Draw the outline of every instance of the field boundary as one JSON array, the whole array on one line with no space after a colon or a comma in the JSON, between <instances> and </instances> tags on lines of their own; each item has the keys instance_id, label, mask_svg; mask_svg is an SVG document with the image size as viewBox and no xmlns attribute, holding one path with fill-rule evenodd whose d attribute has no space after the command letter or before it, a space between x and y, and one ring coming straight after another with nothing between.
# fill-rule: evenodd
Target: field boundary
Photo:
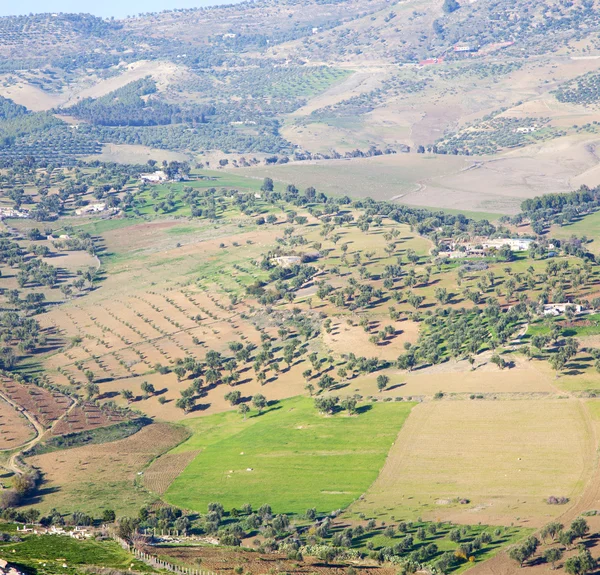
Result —
<instances>
[{"instance_id":1,"label":"field boundary","mask_svg":"<svg viewBox=\"0 0 600 575\"><path fill-rule=\"evenodd\" d=\"M122 548L135 556L135 558L154 568L167 570L177 574L178 575L217 575L215 572L181 567L161 559L153 555L144 552L129 543L125 540L113 534L112 537Z\"/></svg>"}]
</instances>

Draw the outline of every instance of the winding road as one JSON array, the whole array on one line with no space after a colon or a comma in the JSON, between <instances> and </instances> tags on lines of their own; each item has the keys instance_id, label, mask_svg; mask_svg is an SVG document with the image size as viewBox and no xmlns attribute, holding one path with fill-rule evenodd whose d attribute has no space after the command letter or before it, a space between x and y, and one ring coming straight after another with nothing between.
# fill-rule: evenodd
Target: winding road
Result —
<instances>
[{"instance_id":1,"label":"winding road","mask_svg":"<svg viewBox=\"0 0 600 575\"><path fill-rule=\"evenodd\" d=\"M23 414L34 427L36 434L32 439L16 448L13 447L0 449L0 452L10 452L15 451L10 457L5 467L17 475L25 473L17 464L17 459L25 451L29 450L42 441L46 432L50 430L68 415L78 403L73 400L67 411L56 420L47 431L34 415L12 400L4 393L0 391L0 398L6 402L18 412Z\"/></svg>"}]
</instances>

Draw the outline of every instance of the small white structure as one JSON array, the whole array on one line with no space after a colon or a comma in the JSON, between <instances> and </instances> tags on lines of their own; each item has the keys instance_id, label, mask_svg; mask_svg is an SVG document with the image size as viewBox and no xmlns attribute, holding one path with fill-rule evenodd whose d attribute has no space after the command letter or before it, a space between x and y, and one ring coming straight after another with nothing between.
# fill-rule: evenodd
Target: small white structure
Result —
<instances>
[{"instance_id":1,"label":"small white structure","mask_svg":"<svg viewBox=\"0 0 600 575\"><path fill-rule=\"evenodd\" d=\"M454 47L454 52L461 53L469 52L473 52L477 49L469 45L457 45L455 46Z\"/></svg>"},{"instance_id":2,"label":"small white structure","mask_svg":"<svg viewBox=\"0 0 600 575\"><path fill-rule=\"evenodd\" d=\"M533 133L539 130L540 129L537 125L537 124L532 125L534 126L524 126L518 127L514 130L516 133L520 133L524 134Z\"/></svg>"},{"instance_id":3,"label":"small white structure","mask_svg":"<svg viewBox=\"0 0 600 575\"><path fill-rule=\"evenodd\" d=\"M153 183L159 183L164 182L168 180L168 176L165 172L161 170L162 171L156 171L151 174L141 174L140 178L141 178L142 182Z\"/></svg>"},{"instance_id":4,"label":"small white structure","mask_svg":"<svg viewBox=\"0 0 600 575\"><path fill-rule=\"evenodd\" d=\"M489 250L493 249L498 250L507 245L510 249L510 250L515 252L522 251L527 251L535 240L530 239L516 238L501 238L499 239L476 241L464 244L452 243L448 246L451 250L457 250L462 244L468 253L469 252L483 249L484 250Z\"/></svg>"},{"instance_id":5,"label":"small white structure","mask_svg":"<svg viewBox=\"0 0 600 575\"><path fill-rule=\"evenodd\" d=\"M82 207L75 211L76 215L83 215L93 213L97 213L102 212L106 210L106 203L95 203L97 204L92 204Z\"/></svg>"},{"instance_id":6,"label":"small white structure","mask_svg":"<svg viewBox=\"0 0 600 575\"><path fill-rule=\"evenodd\" d=\"M274 263L283 267L287 267L296 264L302 263L302 258L298 256L279 256L281 257L276 257L272 259Z\"/></svg>"},{"instance_id":7,"label":"small white structure","mask_svg":"<svg viewBox=\"0 0 600 575\"><path fill-rule=\"evenodd\" d=\"M77 539L86 539L94 537L91 528L77 526L72 530L67 530L62 527L52 526L48 528L40 527L36 527L32 530L35 535L43 535L45 534L67 536Z\"/></svg>"},{"instance_id":8,"label":"small white structure","mask_svg":"<svg viewBox=\"0 0 600 575\"><path fill-rule=\"evenodd\" d=\"M530 239L512 238L501 239L491 240L481 243L482 247L486 249L500 249L507 244L512 251L524 251L528 250L533 242L534 241Z\"/></svg>"},{"instance_id":9,"label":"small white structure","mask_svg":"<svg viewBox=\"0 0 600 575\"><path fill-rule=\"evenodd\" d=\"M76 526L73 531L70 531L69 534L71 537L77 539L82 540L90 538L93 536L91 532L86 528L84 527Z\"/></svg>"},{"instance_id":10,"label":"small white structure","mask_svg":"<svg viewBox=\"0 0 600 575\"><path fill-rule=\"evenodd\" d=\"M583 311L583 307L579 304L565 303L552 303L548 304L544 304L544 316L550 316L555 317L564 314L569 308L573 310L575 314L579 314Z\"/></svg>"},{"instance_id":11,"label":"small white structure","mask_svg":"<svg viewBox=\"0 0 600 575\"><path fill-rule=\"evenodd\" d=\"M24 219L29 218L29 212L22 210L17 210L13 208L9 207L0 207L0 219L9 218L20 218Z\"/></svg>"},{"instance_id":12,"label":"small white structure","mask_svg":"<svg viewBox=\"0 0 600 575\"><path fill-rule=\"evenodd\" d=\"M453 251L450 250L446 251L439 251L437 257L441 258L456 259L463 259L468 257L468 253L465 251Z\"/></svg>"}]
</instances>

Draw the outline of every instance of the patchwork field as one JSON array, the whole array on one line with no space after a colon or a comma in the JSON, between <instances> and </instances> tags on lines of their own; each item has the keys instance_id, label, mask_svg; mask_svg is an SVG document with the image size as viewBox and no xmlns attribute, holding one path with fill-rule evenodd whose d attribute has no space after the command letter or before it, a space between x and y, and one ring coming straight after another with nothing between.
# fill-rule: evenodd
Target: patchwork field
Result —
<instances>
[{"instance_id":1,"label":"patchwork field","mask_svg":"<svg viewBox=\"0 0 600 575\"><path fill-rule=\"evenodd\" d=\"M441 519L470 524L478 522L497 524L514 523L538 528L557 514L557 509L544 501L550 496L567 497L573 502L581 495L593 472L595 444L594 434L583 404L576 400L551 400L432 402L415 407L391 450L384 469L363 498L351 507L352 514L364 513L384 520L392 515L410 518L421 517L433 520Z\"/></svg>"},{"instance_id":2,"label":"patchwork field","mask_svg":"<svg viewBox=\"0 0 600 575\"><path fill-rule=\"evenodd\" d=\"M44 513L56 507L71 512L79 511L91 515L100 515L104 509L116 509L122 515L135 515L142 506L153 501L154 497L137 483L138 474L154 459L184 440L187 436L186 429L162 423L157 423L148 426L130 437L110 443L77 447L57 452L56 451L28 458L28 463L36 467L43 473L44 481L41 493L28 505L34 505ZM118 499L113 498L118 493Z\"/></svg>"},{"instance_id":3,"label":"patchwork field","mask_svg":"<svg viewBox=\"0 0 600 575\"><path fill-rule=\"evenodd\" d=\"M597 163L595 152L598 141L597 137L580 135L490 156L462 156L403 154L346 160L305 161L273 166L260 166L236 169L233 173L261 179L266 176L278 181L304 187L318 182L320 188L333 195L349 195L355 197L371 197L415 206L485 212L496 214L518 214L522 200L542 194L568 192L583 184L595 186L600 180L593 170Z\"/></svg>"},{"instance_id":4,"label":"patchwork field","mask_svg":"<svg viewBox=\"0 0 600 575\"><path fill-rule=\"evenodd\" d=\"M0 18L0 525L0 553L29 575L114 575L175 572L180 575L460 575L514 575L518 572L588 575L600 569L600 512L600 0L408 0L294 0L172 10L118 19L58 13ZM91 528L93 536L83 541L18 532L15 526L40 522L42 526ZM111 538L115 535L173 565L140 562Z\"/></svg>"},{"instance_id":5,"label":"patchwork field","mask_svg":"<svg viewBox=\"0 0 600 575\"><path fill-rule=\"evenodd\" d=\"M311 401L303 397L279 402L259 416L255 415L244 421L239 414L230 412L187 421L194 435L174 451L180 453L192 450L202 450L167 490L164 498L172 504L203 512L211 501L219 500L226 508L241 508L243 504L250 503L256 508L268 503L276 513L302 513L313 506L321 513L343 508L359 496L375 480L389 450L412 407L411 403L393 403L369 405L360 409L358 415L348 416L342 413L326 418L316 413Z\"/></svg>"},{"instance_id":6,"label":"patchwork field","mask_svg":"<svg viewBox=\"0 0 600 575\"><path fill-rule=\"evenodd\" d=\"M284 547L287 516L311 559L287 571L305 573L322 553L310 546L340 547L364 555L365 565L402 560L404 538L412 556L430 564L452 560L454 572L485 560L553 518L595 506L593 466L597 427L587 400L598 390L596 356L600 269L579 242L564 242L550 258L545 240L526 251L467 247L491 236L530 232L530 224L509 223L517 232L501 231L497 213L484 211L469 221L455 210L434 213L401 205L328 198L313 189L300 190L264 180L223 171L197 170L189 181L138 187L129 179L118 197L130 203L115 217L74 216L72 210L56 224L54 232L88 240L89 250L66 250L65 262L79 286L60 304L35 315L41 333L49 335L42 348L18 358L18 372L35 383L15 377L0 379L0 389L48 431L26 461L41 472L40 487L23 502L47 515L56 509L71 522L74 511L100 518L109 506L120 516L141 516L143 529L187 530L235 546L240 542L257 548L255 558ZM586 300L597 311L580 318L559 317L560 331L544 318L537 301ZM36 221L14 222L17 241L48 245L35 231ZM218 553L176 554L171 559L189 566L219 562ZM468 161L455 156L428 158L419 154L420 170L428 164L440 168ZM21 245L8 244L3 279L11 288L19 272L9 258ZM465 259L442 256L452 241L477 253ZM456 524L468 526L458 542L449 538ZM545 502L551 496L569 498L564 507ZM144 422L142 414L155 422L122 440ZM332 525L321 528L325 517L338 510ZM167 504L183 510L183 518L165 508ZM406 156L372 160L401 163ZM261 573L250 558L247 571Z\"/></svg>"}]
</instances>

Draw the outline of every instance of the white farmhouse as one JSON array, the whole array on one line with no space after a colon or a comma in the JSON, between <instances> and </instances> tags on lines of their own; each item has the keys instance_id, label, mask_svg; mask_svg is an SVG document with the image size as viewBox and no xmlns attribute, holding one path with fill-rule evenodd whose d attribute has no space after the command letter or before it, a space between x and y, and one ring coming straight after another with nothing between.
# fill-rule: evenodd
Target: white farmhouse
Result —
<instances>
[{"instance_id":1,"label":"white farmhouse","mask_svg":"<svg viewBox=\"0 0 600 575\"><path fill-rule=\"evenodd\" d=\"M17 210L13 208L9 207L0 207L0 219L11 218L29 218L29 213L25 211L21 210Z\"/></svg>"},{"instance_id":2,"label":"white farmhouse","mask_svg":"<svg viewBox=\"0 0 600 575\"><path fill-rule=\"evenodd\" d=\"M583 310L583 306L578 304L566 303L552 303L548 304L544 304L544 310L543 312L545 316L550 316L555 317L564 314L568 308L571 308L576 314L580 314Z\"/></svg>"},{"instance_id":3,"label":"white farmhouse","mask_svg":"<svg viewBox=\"0 0 600 575\"><path fill-rule=\"evenodd\" d=\"M151 174L141 174L140 178L141 178L142 182L153 183L160 183L164 182L168 180L168 176L165 172L161 170L162 171L156 171Z\"/></svg>"},{"instance_id":4,"label":"white farmhouse","mask_svg":"<svg viewBox=\"0 0 600 575\"><path fill-rule=\"evenodd\" d=\"M76 215L83 215L104 212L106 209L106 203L97 203L95 204L90 204L76 210Z\"/></svg>"},{"instance_id":5,"label":"white farmhouse","mask_svg":"<svg viewBox=\"0 0 600 575\"><path fill-rule=\"evenodd\" d=\"M501 238L503 239L498 239L481 242L481 245L486 249L500 249L507 244L512 251L527 251L530 247L534 240L529 239L515 238Z\"/></svg>"}]
</instances>

